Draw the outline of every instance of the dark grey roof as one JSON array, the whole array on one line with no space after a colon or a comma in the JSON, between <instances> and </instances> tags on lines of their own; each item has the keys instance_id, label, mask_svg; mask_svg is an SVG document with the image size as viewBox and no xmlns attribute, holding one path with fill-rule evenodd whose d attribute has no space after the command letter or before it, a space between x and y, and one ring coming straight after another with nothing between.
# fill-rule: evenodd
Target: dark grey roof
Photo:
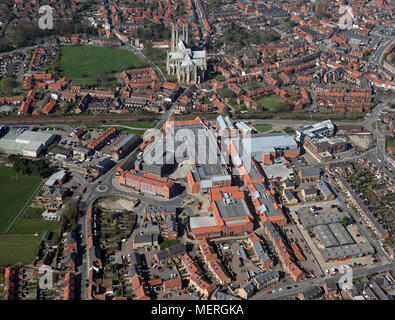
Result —
<instances>
[{"instance_id":1,"label":"dark grey roof","mask_svg":"<svg viewBox=\"0 0 395 320\"><path fill-rule=\"evenodd\" d=\"M314 286L312 286L304 291L303 293L306 300L312 300L317 298L321 296L322 295L322 291L320 287Z\"/></svg>"},{"instance_id":2,"label":"dark grey roof","mask_svg":"<svg viewBox=\"0 0 395 320\"><path fill-rule=\"evenodd\" d=\"M316 176L316 175L320 176L321 174L321 169L313 167L311 167L309 168L301 169L301 176L302 178L308 176Z\"/></svg>"},{"instance_id":3,"label":"dark grey roof","mask_svg":"<svg viewBox=\"0 0 395 320\"><path fill-rule=\"evenodd\" d=\"M340 213L336 212L337 213L320 214L315 216L308 214L301 214L300 217L302 223L306 228L310 228L317 225L334 223L342 221L343 217L350 217L348 213L344 211L344 212Z\"/></svg>"},{"instance_id":4,"label":"dark grey roof","mask_svg":"<svg viewBox=\"0 0 395 320\"><path fill-rule=\"evenodd\" d=\"M330 280L326 282L327 286L327 290L330 291L338 291L338 287L336 282L331 280Z\"/></svg>"},{"instance_id":5,"label":"dark grey roof","mask_svg":"<svg viewBox=\"0 0 395 320\"><path fill-rule=\"evenodd\" d=\"M129 254L129 257L131 265L139 265L141 262L141 258L139 254L137 252L133 251Z\"/></svg>"},{"instance_id":6,"label":"dark grey roof","mask_svg":"<svg viewBox=\"0 0 395 320\"><path fill-rule=\"evenodd\" d=\"M134 265L131 265L128 270L129 277L131 277L131 279L134 275L138 274L137 273L136 269Z\"/></svg>"},{"instance_id":7,"label":"dark grey roof","mask_svg":"<svg viewBox=\"0 0 395 320\"><path fill-rule=\"evenodd\" d=\"M170 255L171 256L175 256L180 254L186 252L186 248L184 244L182 243L178 243L180 244L177 244L168 248L167 249Z\"/></svg>"},{"instance_id":8,"label":"dark grey roof","mask_svg":"<svg viewBox=\"0 0 395 320\"><path fill-rule=\"evenodd\" d=\"M315 188L311 187L308 187L304 189L305 196L306 195L312 195L317 193L317 190Z\"/></svg>"},{"instance_id":9,"label":"dark grey roof","mask_svg":"<svg viewBox=\"0 0 395 320\"><path fill-rule=\"evenodd\" d=\"M281 209L277 208L274 207L274 201L272 197L267 191L263 184L261 183L254 183L253 185L257 191L251 194L251 196L253 200L258 199L261 205L257 208L259 212L265 212L266 216L278 216L282 215L282 213Z\"/></svg>"},{"instance_id":10,"label":"dark grey roof","mask_svg":"<svg viewBox=\"0 0 395 320\"><path fill-rule=\"evenodd\" d=\"M250 281L242 285L241 288L245 290L248 296L252 295L255 291L255 287L254 282L255 281L251 280Z\"/></svg>"},{"instance_id":11,"label":"dark grey roof","mask_svg":"<svg viewBox=\"0 0 395 320\"><path fill-rule=\"evenodd\" d=\"M175 213L177 208L175 205L158 205L156 206L152 206L146 207L146 213Z\"/></svg>"},{"instance_id":12,"label":"dark grey roof","mask_svg":"<svg viewBox=\"0 0 395 320\"><path fill-rule=\"evenodd\" d=\"M228 218L243 217L249 215L250 213L246 203L244 199L233 199L232 201L228 202L228 203L223 200L215 201L216 204L218 208L218 210L222 218L226 219Z\"/></svg>"},{"instance_id":13,"label":"dark grey roof","mask_svg":"<svg viewBox=\"0 0 395 320\"><path fill-rule=\"evenodd\" d=\"M269 235L273 238L275 242L277 242L282 239L281 235L274 224L273 223L269 221L266 225L265 227Z\"/></svg>"},{"instance_id":14,"label":"dark grey roof","mask_svg":"<svg viewBox=\"0 0 395 320\"><path fill-rule=\"evenodd\" d=\"M241 298L225 293L221 291L220 292L218 287L214 292L212 296L216 298L216 300L241 300Z\"/></svg>"},{"instance_id":15,"label":"dark grey roof","mask_svg":"<svg viewBox=\"0 0 395 320\"><path fill-rule=\"evenodd\" d=\"M260 273L255 276L255 280L259 287L261 287L265 285L274 280L279 278L279 274L277 270L271 270L263 273Z\"/></svg>"},{"instance_id":16,"label":"dark grey roof","mask_svg":"<svg viewBox=\"0 0 395 320\"><path fill-rule=\"evenodd\" d=\"M134 243L146 243L151 242L152 244L152 235L148 235L144 234L146 235L136 235L134 238Z\"/></svg>"}]
</instances>

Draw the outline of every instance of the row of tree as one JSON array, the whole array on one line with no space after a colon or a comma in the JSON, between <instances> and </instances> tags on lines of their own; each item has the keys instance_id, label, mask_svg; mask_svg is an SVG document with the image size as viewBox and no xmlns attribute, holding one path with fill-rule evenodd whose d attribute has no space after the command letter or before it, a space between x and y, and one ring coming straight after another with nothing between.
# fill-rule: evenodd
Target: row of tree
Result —
<instances>
[{"instance_id":1,"label":"row of tree","mask_svg":"<svg viewBox=\"0 0 395 320\"><path fill-rule=\"evenodd\" d=\"M21 23L14 23L10 24L7 30L7 37L9 40L3 38L0 42L0 51L5 51L10 50L11 46L13 46L17 48L36 44L41 39L46 37L59 36L63 35L66 36L78 33L86 33L92 35L97 35L97 30L93 27L83 22L75 21L71 20L64 20L54 21L54 28L44 30L40 29L38 23L29 22Z\"/></svg>"},{"instance_id":2,"label":"row of tree","mask_svg":"<svg viewBox=\"0 0 395 320\"><path fill-rule=\"evenodd\" d=\"M48 162L46 160L42 159L33 160L25 158L19 155L11 155L7 158L13 165L13 167L16 171L21 173L25 175L29 175L34 174L39 175L44 178L49 177L51 174L51 170L50 170Z\"/></svg>"}]
</instances>

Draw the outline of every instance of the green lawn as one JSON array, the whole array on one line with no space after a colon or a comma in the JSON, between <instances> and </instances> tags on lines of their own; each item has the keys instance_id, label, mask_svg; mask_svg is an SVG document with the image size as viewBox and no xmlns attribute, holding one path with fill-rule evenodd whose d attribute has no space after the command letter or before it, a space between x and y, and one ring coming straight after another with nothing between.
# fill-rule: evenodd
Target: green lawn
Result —
<instances>
[{"instance_id":1,"label":"green lawn","mask_svg":"<svg viewBox=\"0 0 395 320\"><path fill-rule=\"evenodd\" d=\"M289 135L293 135L295 132L295 130L289 127L287 127L282 130Z\"/></svg>"},{"instance_id":2,"label":"green lawn","mask_svg":"<svg viewBox=\"0 0 395 320\"><path fill-rule=\"evenodd\" d=\"M117 131L122 132L128 133L131 134L141 135L141 136L145 134L146 129L132 129L120 127L116 127Z\"/></svg>"},{"instance_id":3,"label":"green lawn","mask_svg":"<svg viewBox=\"0 0 395 320\"><path fill-rule=\"evenodd\" d=\"M0 235L0 264L1 266L19 263L26 264L32 263L37 253L38 246L40 237L35 237L31 235L7 235Z\"/></svg>"},{"instance_id":4,"label":"green lawn","mask_svg":"<svg viewBox=\"0 0 395 320\"><path fill-rule=\"evenodd\" d=\"M167 248L180 243L182 241L178 240L166 240L161 243L160 244L160 250L165 250Z\"/></svg>"},{"instance_id":5,"label":"green lawn","mask_svg":"<svg viewBox=\"0 0 395 320\"><path fill-rule=\"evenodd\" d=\"M389 147L395 147L395 139L390 136L387 136L386 139L386 148Z\"/></svg>"},{"instance_id":6,"label":"green lawn","mask_svg":"<svg viewBox=\"0 0 395 320\"><path fill-rule=\"evenodd\" d=\"M38 176L25 176L18 173L12 168L1 165L0 166L0 232L4 232L10 224L15 216L17 215L24 205L29 199L34 191L41 182L41 178Z\"/></svg>"},{"instance_id":7,"label":"green lawn","mask_svg":"<svg viewBox=\"0 0 395 320\"><path fill-rule=\"evenodd\" d=\"M41 213L45 210L41 209L35 209L27 206L22 214L16 221L13 225L8 232L8 234L32 234L36 233L40 234L46 231L54 232L53 239L57 239L59 237L61 230L61 226L60 222L40 220Z\"/></svg>"},{"instance_id":8,"label":"green lawn","mask_svg":"<svg viewBox=\"0 0 395 320\"><path fill-rule=\"evenodd\" d=\"M258 124L256 125L253 126L261 133L269 131L272 129L272 125L270 124Z\"/></svg>"},{"instance_id":9,"label":"green lawn","mask_svg":"<svg viewBox=\"0 0 395 320\"><path fill-rule=\"evenodd\" d=\"M126 122L114 123L117 125L122 125L131 127L138 128L146 129L155 127L155 122L145 121L129 121L131 122Z\"/></svg>"},{"instance_id":10,"label":"green lawn","mask_svg":"<svg viewBox=\"0 0 395 320\"><path fill-rule=\"evenodd\" d=\"M115 74L123 70L135 68L143 67L144 63L134 54L126 50L91 46L62 46L61 51L60 69L62 77L68 77L72 79L74 83L78 83L82 85L92 85L99 84L97 79L104 75L104 81L100 84L107 86L117 85Z\"/></svg>"},{"instance_id":11,"label":"green lawn","mask_svg":"<svg viewBox=\"0 0 395 320\"><path fill-rule=\"evenodd\" d=\"M20 218L15 223L11 228L7 234L32 234L36 233L40 234L46 231L54 232L53 239L58 239L61 229L61 225L59 222L40 220L35 220Z\"/></svg>"},{"instance_id":12,"label":"green lawn","mask_svg":"<svg viewBox=\"0 0 395 320\"><path fill-rule=\"evenodd\" d=\"M255 100L255 101L267 110L271 112L275 112L277 110L278 106L282 104L287 103L284 99L279 96L275 94L272 95L263 97Z\"/></svg>"}]
</instances>

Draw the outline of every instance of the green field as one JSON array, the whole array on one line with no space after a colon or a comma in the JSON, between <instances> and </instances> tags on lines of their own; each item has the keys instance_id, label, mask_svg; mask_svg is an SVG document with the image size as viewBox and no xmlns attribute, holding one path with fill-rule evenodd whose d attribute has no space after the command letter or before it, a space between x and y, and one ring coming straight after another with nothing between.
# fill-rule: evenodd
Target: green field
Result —
<instances>
[{"instance_id":1,"label":"green field","mask_svg":"<svg viewBox=\"0 0 395 320\"><path fill-rule=\"evenodd\" d=\"M10 229L7 234L33 234L37 233L40 234L46 231L53 232L53 239L57 239L59 237L61 230L61 224L58 222L41 220L40 217L43 209L35 209L27 206L22 214L15 222Z\"/></svg>"},{"instance_id":2,"label":"green field","mask_svg":"<svg viewBox=\"0 0 395 320\"><path fill-rule=\"evenodd\" d=\"M143 121L133 121L131 122L125 122L117 123L115 124L122 125L137 128L141 128L146 129L155 127L155 122Z\"/></svg>"},{"instance_id":3,"label":"green field","mask_svg":"<svg viewBox=\"0 0 395 320\"><path fill-rule=\"evenodd\" d=\"M9 226L13 219L19 212L32 195L32 194L41 182L41 178L37 176L25 176L18 173L12 168L1 165L0 166L0 232L4 232L8 226Z\"/></svg>"},{"instance_id":4,"label":"green field","mask_svg":"<svg viewBox=\"0 0 395 320\"><path fill-rule=\"evenodd\" d=\"M281 104L287 104L287 103L284 99L279 96L275 94L272 95L263 97L256 100L255 101L267 110L271 112L276 112Z\"/></svg>"},{"instance_id":5,"label":"green field","mask_svg":"<svg viewBox=\"0 0 395 320\"><path fill-rule=\"evenodd\" d=\"M26 264L32 263L37 253L38 245L41 237L35 237L31 235L0 235L0 266L19 263Z\"/></svg>"},{"instance_id":6,"label":"green field","mask_svg":"<svg viewBox=\"0 0 395 320\"><path fill-rule=\"evenodd\" d=\"M386 148L389 147L395 147L395 139L390 136L387 136L386 139Z\"/></svg>"},{"instance_id":7,"label":"green field","mask_svg":"<svg viewBox=\"0 0 395 320\"><path fill-rule=\"evenodd\" d=\"M253 126L261 133L269 131L272 129L272 125L270 124L258 124L256 125Z\"/></svg>"},{"instance_id":8,"label":"green field","mask_svg":"<svg viewBox=\"0 0 395 320\"><path fill-rule=\"evenodd\" d=\"M72 79L74 83L77 83L83 85L94 85L101 84L105 86L113 86L118 84L115 74L123 70L135 68L143 67L144 63L134 54L126 50L91 46L63 46L61 49L61 56L60 65L61 75Z\"/></svg>"},{"instance_id":9,"label":"green field","mask_svg":"<svg viewBox=\"0 0 395 320\"><path fill-rule=\"evenodd\" d=\"M165 250L167 248L180 243L182 241L178 240L166 240L159 244L160 247L160 250Z\"/></svg>"}]
</instances>

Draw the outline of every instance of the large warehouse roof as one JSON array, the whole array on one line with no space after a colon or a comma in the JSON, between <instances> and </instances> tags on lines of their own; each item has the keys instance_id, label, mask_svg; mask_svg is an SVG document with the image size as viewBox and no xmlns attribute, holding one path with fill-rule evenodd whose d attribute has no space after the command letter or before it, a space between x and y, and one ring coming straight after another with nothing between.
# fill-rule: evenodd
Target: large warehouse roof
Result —
<instances>
[{"instance_id":1,"label":"large warehouse roof","mask_svg":"<svg viewBox=\"0 0 395 320\"><path fill-rule=\"evenodd\" d=\"M31 131L25 131L20 134L14 132L10 132L0 139L0 152L15 154L25 155L30 156L36 156L52 142L56 135L46 133Z\"/></svg>"},{"instance_id":2,"label":"large warehouse roof","mask_svg":"<svg viewBox=\"0 0 395 320\"><path fill-rule=\"evenodd\" d=\"M291 136L280 134L257 134L255 135L249 136L242 139L243 152L247 152L259 162L263 161L262 160L262 152L267 153L274 152L277 150L297 150L298 146L295 140Z\"/></svg>"}]
</instances>

